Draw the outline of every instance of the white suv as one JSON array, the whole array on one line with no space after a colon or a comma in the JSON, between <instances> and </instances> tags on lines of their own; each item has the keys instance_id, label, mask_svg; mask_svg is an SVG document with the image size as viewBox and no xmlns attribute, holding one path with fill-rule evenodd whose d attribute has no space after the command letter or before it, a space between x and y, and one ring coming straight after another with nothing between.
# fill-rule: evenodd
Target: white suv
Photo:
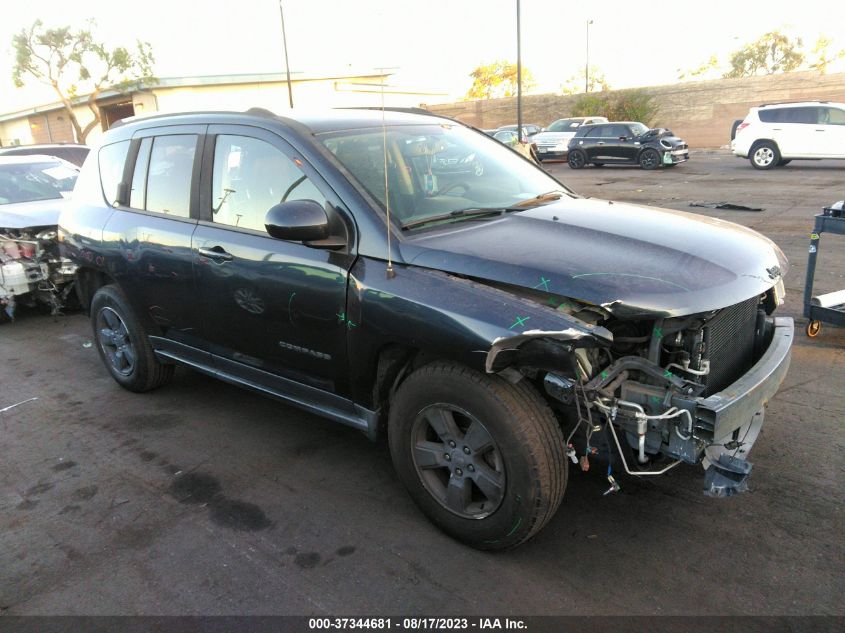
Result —
<instances>
[{"instance_id":1,"label":"white suv","mask_svg":"<svg viewBox=\"0 0 845 633\"><path fill-rule=\"evenodd\" d=\"M734 155L750 159L752 166L758 169L769 169L786 164L794 159L845 159L845 103L810 102L771 104L751 108L747 116L737 128L735 139L730 143Z\"/></svg>"}]
</instances>

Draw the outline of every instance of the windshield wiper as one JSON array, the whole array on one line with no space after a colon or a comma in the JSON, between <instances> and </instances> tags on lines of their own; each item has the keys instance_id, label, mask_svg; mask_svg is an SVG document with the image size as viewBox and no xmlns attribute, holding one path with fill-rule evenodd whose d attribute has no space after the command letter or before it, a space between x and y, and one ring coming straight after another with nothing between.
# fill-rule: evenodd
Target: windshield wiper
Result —
<instances>
[{"instance_id":1,"label":"windshield wiper","mask_svg":"<svg viewBox=\"0 0 845 633\"><path fill-rule=\"evenodd\" d=\"M442 214L422 218L405 223L401 225L402 230L406 230L419 227L430 223L454 221L493 215L501 215L503 210L500 208L475 208L473 209L461 209Z\"/></svg>"},{"instance_id":2,"label":"windshield wiper","mask_svg":"<svg viewBox=\"0 0 845 633\"><path fill-rule=\"evenodd\" d=\"M511 210L529 207L536 204L558 200L568 193L561 190L553 190L516 203L507 207L507 210Z\"/></svg>"}]
</instances>

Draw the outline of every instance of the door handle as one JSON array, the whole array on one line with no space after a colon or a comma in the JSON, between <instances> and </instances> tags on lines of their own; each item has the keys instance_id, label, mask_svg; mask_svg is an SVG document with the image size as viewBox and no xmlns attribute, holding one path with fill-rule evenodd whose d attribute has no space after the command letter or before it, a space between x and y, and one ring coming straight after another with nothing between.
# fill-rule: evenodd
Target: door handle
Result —
<instances>
[{"instance_id":1,"label":"door handle","mask_svg":"<svg viewBox=\"0 0 845 633\"><path fill-rule=\"evenodd\" d=\"M603 145L606 143L602 141L598 141L597 144L598 145Z\"/></svg>"},{"instance_id":2,"label":"door handle","mask_svg":"<svg viewBox=\"0 0 845 633\"><path fill-rule=\"evenodd\" d=\"M234 258L230 253L226 252L224 248L218 245L210 248L201 247L197 250L200 255L216 261L230 261Z\"/></svg>"},{"instance_id":3,"label":"door handle","mask_svg":"<svg viewBox=\"0 0 845 633\"><path fill-rule=\"evenodd\" d=\"M826 130L822 129L815 129L815 131L819 132L823 132Z\"/></svg>"}]
</instances>

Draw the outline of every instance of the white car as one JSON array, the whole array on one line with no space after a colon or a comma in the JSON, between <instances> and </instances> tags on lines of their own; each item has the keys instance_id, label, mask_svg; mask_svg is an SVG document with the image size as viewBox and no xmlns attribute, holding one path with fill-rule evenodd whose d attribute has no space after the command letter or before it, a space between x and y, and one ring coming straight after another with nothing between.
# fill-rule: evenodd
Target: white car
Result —
<instances>
[{"instance_id":1,"label":"white car","mask_svg":"<svg viewBox=\"0 0 845 633\"><path fill-rule=\"evenodd\" d=\"M591 116L587 117L573 117L555 120L545 131L537 133L530 139L536 144L538 156L541 161L547 159L565 159L568 154L569 141L573 138L578 127L583 125L608 122L607 118L599 116Z\"/></svg>"},{"instance_id":2,"label":"white car","mask_svg":"<svg viewBox=\"0 0 845 633\"><path fill-rule=\"evenodd\" d=\"M845 103L808 102L769 104L752 108L737 128L735 137L731 144L731 149L736 156L749 159L753 167L760 169L769 169L784 165L795 159L845 159Z\"/></svg>"}]
</instances>

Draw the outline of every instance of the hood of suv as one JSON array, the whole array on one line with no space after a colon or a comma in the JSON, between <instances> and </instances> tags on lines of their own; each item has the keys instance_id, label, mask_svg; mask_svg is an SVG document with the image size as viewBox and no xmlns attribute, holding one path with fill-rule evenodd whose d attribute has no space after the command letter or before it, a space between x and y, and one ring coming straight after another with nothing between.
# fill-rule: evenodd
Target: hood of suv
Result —
<instances>
[{"instance_id":1,"label":"hood of suv","mask_svg":"<svg viewBox=\"0 0 845 633\"><path fill-rule=\"evenodd\" d=\"M0 205L0 228L11 229L21 229L25 228L57 225L60 212L64 205L65 199L61 198Z\"/></svg>"},{"instance_id":2,"label":"hood of suv","mask_svg":"<svg viewBox=\"0 0 845 633\"><path fill-rule=\"evenodd\" d=\"M410 239L402 244L403 258L413 264L492 282L529 288L602 306L618 316L680 316L718 309L743 301L772 287L787 270L786 258L774 243L754 231L732 223L678 211L582 198L565 199L523 212L513 212L499 218L460 222Z\"/></svg>"}]
</instances>

